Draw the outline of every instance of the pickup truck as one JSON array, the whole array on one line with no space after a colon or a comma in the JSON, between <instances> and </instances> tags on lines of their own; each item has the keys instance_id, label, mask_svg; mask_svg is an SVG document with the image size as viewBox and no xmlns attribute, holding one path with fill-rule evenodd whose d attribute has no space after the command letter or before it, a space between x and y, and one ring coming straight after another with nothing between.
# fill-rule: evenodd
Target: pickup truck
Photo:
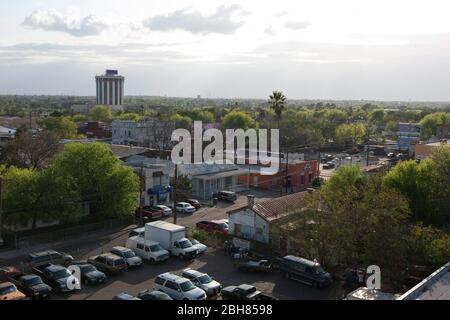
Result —
<instances>
[{"instance_id":1,"label":"pickup truck","mask_svg":"<svg viewBox=\"0 0 450 320\"><path fill-rule=\"evenodd\" d=\"M32 274L26 274L22 273L9 277L9 281L15 285L21 292L25 294L29 297L33 299L40 299L47 298L50 294L52 290L51 287L43 282L40 276Z\"/></svg>"},{"instance_id":2,"label":"pickup truck","mask_svg":"<svg viewBox=\"0 0 450 320\"><path fill-rule=\"evenodd\" d=\"M221 293L224 300L274 300L276 299L259 291L253 285L243 284L238 286L229 286L223 289L222 289Z\"/></svg>"},{"instance_id":3,"label":"pickup truck","mask_svg":"<svg viewBox=\"0 0 450 320\"><path fill-rule=\"evenodd\" d=\"M36 275L40 276L43 281L51 287L53 291L60 293L64 293L73 291L78 288L81 288L78 279L66 268L62 266L50 264L38 266L31 268Z\"/></svg>"},{"instance_id":4,"label":"pickup truck","mask_svg":"<svg viewBox=\"0 0 450 320\"><path fill-rule=\"evenodd\" d=\"M260 261L249 260L239 259L234 261L234 266L239 269L243 271L250 271L267 272L271 270L272 268L272 264L267 260L258 260Z\"/></svg>"},{"instance_id":5,"label":"pickup truck","mask_svg":"<svg viewBox=\"0 0 450 320\"><path fill-rule=\"evenodd\" d=\"M164 216L165 215L163 210L162 209L149 206L143 206L142 209L142 217L144 218L151 219L160 218ZM137 208L135 212L137 218L140 218L140 208Z\"/></svg>"}]
</instances>

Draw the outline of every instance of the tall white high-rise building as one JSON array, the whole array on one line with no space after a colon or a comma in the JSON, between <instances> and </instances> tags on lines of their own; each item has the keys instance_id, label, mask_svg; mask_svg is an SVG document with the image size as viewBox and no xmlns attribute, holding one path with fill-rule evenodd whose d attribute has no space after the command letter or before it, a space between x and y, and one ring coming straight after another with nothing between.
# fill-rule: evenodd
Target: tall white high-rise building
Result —
<instances>
[{"instance_id":1,"label":"tall white high-rise building","mask_svg":"<svg viewBox=\"0 0 450 320\"><path fill-rule=\"evenodd\" d=\"M121 109L123 105L124 91L124 84L125 78L119 75L117 70L106 70L105 75L100 75L95 77L96 81L96 96L97 98L96 103L102 105L106 105L110 106L113 110L117 109Z\"/></svg>"}]
</instances>

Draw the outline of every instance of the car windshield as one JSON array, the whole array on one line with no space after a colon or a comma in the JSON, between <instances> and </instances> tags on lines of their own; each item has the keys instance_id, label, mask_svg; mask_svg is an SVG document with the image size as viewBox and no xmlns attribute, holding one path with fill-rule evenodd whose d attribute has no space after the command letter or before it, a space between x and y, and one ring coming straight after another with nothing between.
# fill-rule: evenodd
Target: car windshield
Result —
<instances>
[{"instance_id":1,"label":"car windshield","mask_svg":"<svg viewBox=\"0 0 450 320\"><path fill-rule=\"evenodd\" d=\"M25 280L24 283L26 286L33 286L38 285L43 283L40 277L32 277L32 278Z\"/></svg>"},{"instance_id":2,"label":"car windshield","mask_svg":"<svg viewBox=\"0 0 450 320\"><path fill-rule=\"evenodd\" d=\"M81 268L82 273L87 273L91 272L96 271L95 267L91 265L88 265Z\"/></svg>"},{"instance_id":3,"label":"car windshield","mask_svg":"<svg viewBox=\"0 0 450 320\"><path fill-rule=\"evenodd\" d=\"M117 266L123 265L126 264L125 260L123 259L118 259L114 260L114 265Z\"/></svg>"},{"instance_id":4,"label":"car windshield","mask_svg":"<svg viewBox=\"0 0 450 320\"><path fill-rule=\"evenodd\" d=\"M133 251L129 250L124 252L123 251L123 256L126 258L131 258L135 257L135 253Z\"/></svg>"},{"instance_id":5,"label":"car windshield","mask_svg":"<svg viewBox=\"0 0 450 320\"><path fill-rule=\"evenodd\" d=\"M182 249L184 249L192 247L192 243L189 240L185 239L187 240L180 241L179 244Z\"/></svg>"},{"instance_id":6,"label":"car windshield","mask_svg":"<svg viewBox=\"0 0 450 320\"><path fill-rule=\"evenodd\" d=\"M205 275L200 276L198 279L201 284L207 284L213 281L211 277L209 275L205 274Z\"/></svg>"},{"instance_id":7,"label":"car windshield","mask_svg":"<svg viewBox=\"0 0 450 320\"><path fill-rule=\"evenodd\" d=\"M53 274L53 276L56 280L57 279L65 278L71 276L71 273L66 269L62 269L57 271Z\"/></svg>"},{"instance_id":8,"label":"car windshield","mask_svg":"<svg viewBox=\"0 0 450 320\"><path fill-rule=\"evenodd\" d=\"M228 229L228 225L225 223L220 223L219 226L221 229Z\"/></svg>"},{"instance_id":9,"label":"car windshield","mask_svg":"<svg viewBox=\"0 0 450 320\"><path fill-rule=\"evenodd\" d=\"M201 244L197 241L198 240L193 239L191 240L190 240L193 245Z\"/></svg>"},{"instance_id":10,"label":"car windshield","mask_svg":"<svg viewBox=\"0 0 450 320\"><path fill-rule=\"evenodd\" d=\"M15 286L13 285L11 285L6 287L0 288L0 295L4 295L15 292L16 290Z\"/></svg>"},{"instance_id":11,"label":"car windshield","mask_svg":"<svg viewBox=\"0 0 450 320\"><path fill-rule=\"evenodd\" d=\"M180 286L183 292L186 292L192 290L196 288L191 281L188 281L181 283Z\"/></svg>"},{"instance_id":12,"label":"car windshield","mask_svg":"<svg viewBox=\"0 0 450 320\"><path fill-rule=\"evenodd\" d=\"M155 245L150 246L150 251L153 252L157 252L163 250L161 246L159 244L155 244Z\"/></svg>"}]
</instances>

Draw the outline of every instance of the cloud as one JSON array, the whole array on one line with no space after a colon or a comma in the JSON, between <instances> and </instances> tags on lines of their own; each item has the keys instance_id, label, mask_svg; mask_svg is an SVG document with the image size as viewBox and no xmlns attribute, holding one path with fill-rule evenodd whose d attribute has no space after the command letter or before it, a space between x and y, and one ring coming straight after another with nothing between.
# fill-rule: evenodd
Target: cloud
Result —
<instances>
[{"instance_id":1,"label":"cloud","mask_svg":"<svg viewBox=\"0 0 450 320\"><path fill-rule=\"evenodd\" d=\"M247 12L243 11L240 5L234 4L235 5L225 6L224 5L217 7L215 13L209 15L205 15L198 11L193 11L188 8L179 10L163 15L158 15L150 18L144 21L143 25L151 30L160 31L182 30L190 32L194 34L208 34L212 33L225 34L232 34L244 24L244 22L236 19L247 15Z\"/></svg>"},{"instance_id":2,"label":"cloud","mask_svg":"<svg viewBox=\"0 0 450 320\"><path fill-rule=\"evenodd\" d=\"M271 36L276 35L276 32L275 32L273 27L269 25L267 26L266 27L264 31L264 34Z\"/></svg>"},{"instance_id":3,"label":"cloud","mask_svg":"<svg viewBox=\"0 0 450 320\"><path fill-rule=\"evenodd\" d=\"M34 29L39 29L47 31L57 31L66 33L76 37L94 36L99 34L109 27L108 23L96 15L90 15L80 18L73 17L61 13L53 9L47 10L35 10L30 15L26 16L23 22L24 26Z\"/></svg>"},{"instance_id":4,"label":"cloud","mask_svg":"<svg viewBox=\"0 0 450 320\"><path fill-rule=\"evenodd\" d=\"M311 25L311 22L307 20L295 21L292 20L290 21L285 22L284 26L289 29L294 30L306 29L307 28Z\"/></svg>"}]
</instances>

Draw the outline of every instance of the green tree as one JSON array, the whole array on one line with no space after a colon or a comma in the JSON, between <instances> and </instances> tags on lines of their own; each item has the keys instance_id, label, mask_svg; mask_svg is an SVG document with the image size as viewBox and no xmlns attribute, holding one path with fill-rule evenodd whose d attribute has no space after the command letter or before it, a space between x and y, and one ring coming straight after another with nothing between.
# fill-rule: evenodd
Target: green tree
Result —
<instances>
[{"instance_id":1,"label":"green tree","mask_svg":"<svg viewBox=\"0 0 450 320\"><path fill-rule=\"evenodd\" d=\"M351 143L353 147L356 144L363 142L366 135L366 128L363 124L357 123L353 123L351 124L342 124L336 128L336 135L335 137L337 142L342 143Z\"/></svg>"},{"instance_id":2,"label":"green tree","mask_svg":"<svg viewBox=\"0 0 450 320\"><path fill-rule=\"evenodd\" d=\"M246 113L242 111L234 110L225 115L222 120L222 124L225 129L241 129L246 130L253 126L253 119Z\"/></svg>"},{"instance_id":3,"label":"green tree","mask_svg":"<svg viewBox=\"0 0 450 320\"><path fill-rule=\"evenodd\" d=\"M175 122L176 129L177 128L189 129L188 130L192 127L192 119L187 116L183 116L179 114L175 113L177 114L173 114L170 118L170 120Z\"/></svg>"},{"instance_id":4,"label":"green tree","mask_svg":"<svg viewBox=\"0 0 450 320\"><path fill-rule=\"evenodd\" d=\"M137 204L139 188L139 181L138 177L131 168L125 167L119 161L112 153L107 145L99 143L72 143L65 145L64 151L54 159L54 169L58 176L73 182L78 190L82 201L87 201L90 205L90 211L93 216L102 217L117 217L132 214Z\"/></svg>"},{"instance_id":5,"label":"green tree","mask_svg":"<svg viewBox=\"0 0 450 320\"><path fill-rule=\"evenodd\" d=\"M286 98L282 91L274 91L269 97L269 104L270 108L274 111L277 117L278 128L280 129L280 121L282 117L283 112L285 108L286 102Z\"/></svg>"},{"instance_id":6,"label":"green tree","mask_svg":"<svg viewBox=\"0 0 450 320\"><path fill-rule=\"evenodd\" d=\"M129 113L124 113L117 117L117 119L122 120L130 120L137 121L141 118L140 117L137 113L133 113L127 112Z\"/></svg>"},{"instance_id":7,"label":"green tree","mask_svg":"<svg viewBox=\"0 0 450 320\"><path fill-rule=\"evenodd\" d=\"M101 105L97 105L90 110L89 115L90 119L96 121L102 121L106 122L111 120L112 119L112 115L111 108L108 106Z\"/></svg>"},{"instance_id":8,"label":"green tree","mask_svg":"<svg viewBox=\"0 0 450 320\"><path fill-rule=\"evenodd\" d=\"M450 124L450 112L439 112L435 113L432 113L427 115L420 121L421 127L421 135L422 139L427 139L436 134L436 129L438 125L446 124Z\"/></svg>"},{"instance_id":9,"label":"green tree","mask_svg":"<svg viewBox=\"0 0 450 320\"><path fill-rule=\"evenodd\" d=\"M88 121L88 116L83 114L77 114L73 116L72 119L75 122L83 122Z\"/></svg>"},{"instance_id":10,"label":"green tree","mask_svg":"<svg viewBox=\"0 0 450 320\"><path fill-rule=\"evenodd\" d=\"M44 129L55 134L62 139L72 139L77 137L77 127L75 123L71 119L67 117L48 117L39 121L40 126Z\"/></svg>"}]
</instances>

